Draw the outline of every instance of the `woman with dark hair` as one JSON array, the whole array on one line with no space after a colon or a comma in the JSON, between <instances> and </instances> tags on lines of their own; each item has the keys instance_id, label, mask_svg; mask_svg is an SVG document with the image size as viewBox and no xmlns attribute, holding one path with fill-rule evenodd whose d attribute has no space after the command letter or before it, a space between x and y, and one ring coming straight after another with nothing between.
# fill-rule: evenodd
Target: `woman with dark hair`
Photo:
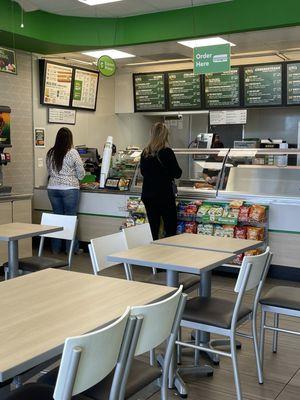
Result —
<instances>
[{"instance_id":1,"label":"woman with dark hair","mask_svg":"<svg viewBox=\"0 0 300 400\"><path fill-rule=\"evenodd\" d=\"M73 147L73 136L71 131L67 127L62 127L57 133L54 146L48 151L46 161L49 179L48 184L48 195L54 214L71 215L77 215L80 193L79 180L83 179L85 172L83 164L78 152ZM55 254L61 251L61 240L55 238L52 242L52 249ZM78 242L75 246L75 252L78 251Z\"/></svg>"},{"instance_id":2,"label":"woman with dark hair","mask_svg":"<svg viewBox=\"0 0 300 400\"><path fill-rule=\"evenodd\" d=\"M152 234L154 240L158 239L161 218L163 220L166 236L172 236L176 234L177 222L177 214L174 189L174 180L181 177L182 171L178 164L176 157L172 149L168 145L169 131L165 124L161 123L155 123L151 130L151 135L149 143L143 151L141 158L141 173L143 176L142 200L145 206L149 223L151 228Z\"/></svg>"}]
</instances>

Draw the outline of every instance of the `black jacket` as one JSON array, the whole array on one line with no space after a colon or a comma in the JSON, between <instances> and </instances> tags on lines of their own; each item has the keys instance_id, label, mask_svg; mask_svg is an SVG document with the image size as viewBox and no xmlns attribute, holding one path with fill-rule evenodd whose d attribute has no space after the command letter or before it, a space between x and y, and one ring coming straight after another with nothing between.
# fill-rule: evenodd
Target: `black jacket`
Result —
<instances>
[{"instance_id":1,"label":"black jacket","mask_svg":"<svg viewBox=\"0 0 300 400\"><path fill-rule=\"evenodd\" d=\"M173 187L172 183L174 179L180 178L182 174L182 170L179 166L174 153L172 149L168 148L161 149L157 155L145 157L143 152L141 156L141 173L144 177L142 193L142 199L157 199L164 201L174 197Z\"/></svg>"}]
</instances>

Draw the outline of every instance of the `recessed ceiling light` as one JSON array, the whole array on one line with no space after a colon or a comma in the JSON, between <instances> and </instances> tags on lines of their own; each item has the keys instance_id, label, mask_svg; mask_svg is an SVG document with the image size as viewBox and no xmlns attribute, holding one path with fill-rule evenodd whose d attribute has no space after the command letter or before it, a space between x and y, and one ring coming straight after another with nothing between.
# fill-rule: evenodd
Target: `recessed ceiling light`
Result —
<instances>
[{"instance_id":1,"label":"recessed ceiling light","mask_svg":"<svg viewBox=\"0 0 300 400\"><path fill-rule=\"evenodd\" d=\"M119 59L136 57L136 56L122 51L113 49L108 49L110 50L100 50L83 52L82 54L84 54L95 58L98 59L102 56L105 55L109 56L113 59Z\"/></svg>"},{"instance_id":2,"label":"recessed ceiling light","mask_svg":"<svg viewBox=\"0 0 300 400\"><path fill-rule=\"evenodd\" d=\"M99 5L104 4L116 2L121 1L123 0L78 0L78 1L88 5L91 6Z\"/></svg>"},{"instance_id":3,"label":"recessed ceiling light","mask_svg":"<svg viewBox=\"0 0 300 400\"><path fill-rule=\"evenodd\" d=\"M202 39L186 40L184 41L179 41L178 43L191 48L199 47L203 47L207 46L223 44L230 44L230 46L236 46L236 45L220 37L212 37L208 38Z\"/></svg>"}]
</instances>

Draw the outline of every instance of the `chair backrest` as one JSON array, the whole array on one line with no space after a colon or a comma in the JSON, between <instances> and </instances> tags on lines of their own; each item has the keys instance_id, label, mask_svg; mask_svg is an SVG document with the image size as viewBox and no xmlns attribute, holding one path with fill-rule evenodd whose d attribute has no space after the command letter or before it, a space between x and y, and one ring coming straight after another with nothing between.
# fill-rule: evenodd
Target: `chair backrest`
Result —
<instances>
[{"instance_id":1,"label":"chair backrest","mask_svg":"<svg viewBox=\"0 0 300 400\"><path fill-rule=\"evenodd\" d=\"M56 400L66 400L88 389L103 380L114 368L117 364L126 327L130 313L130 309L128 307L124 314L115 322L104 328L85 335L66 339L63 352L53 398Z\"/></svg>"},{"instance_id":2,"label":"chair backrest","mask_svg":"<svg viewBox=\"0 0 300 400\"><path fill-rule=\"evenodd\" d=\"M145 223L145 224L138 225L131 227L123 229L127 243L127 245L129 249L149 244L153 241L153 239L149 223Z\"/></svg>"},{"instance_id":3,"label":"chair backrest","mask_svg":"<svg viewBox=\"0 0 300 400\"><path fill-rule=\"evenodd\" d=\"M153 349L166 340L170 336L180 300L182 296L182 286L171 296L159 302L143 306L131 307L131 315L136 316L143 315L143 321L135 350L135 356L137 356Z\"/></svg>"},{"instance_id":4,"label":"chair backrest","mask_svg":"<svg viewBox=\"0 0 300 400\"><path fill-rule=\"evenodd\" d=\"M236 284L235 288L235 292L240 293L241 289L242 290L248 291L258 287L264 274L266 268L269 260L270 254L270 249L268 246L264 253L254 256L245 256L243 260L242 264ZM247 282L244 281L247 280Z\"/></svg>"},{"instance_id":5,"label":"chair backrest","mask_svg":"<svg viewBox=\"0 0 300 400\"><path fill-rule=\"evenodd\" d=\"M124 251L128 249L124 233L123 231L117 233L92 239L89 248L93 269L95 276L101 270L117 264L119 263L112 262L108 262L106 259L108 255L119 252Z\"/></svg>"},{"instance_id":6,"label":"chair backrest","mask_svg":"<svg viewBox=\"0 0 300 400\"><path fill-rule=\"evenodd\" d=\"M70 240L70 241L74 240L76 234L77 222L77 216L60 215L56 214L46 213L42 213L41 224L43 225L56 226L63 227L63 230L54 233L42 235L42 237Z\"/></svg>"}]
</instances>

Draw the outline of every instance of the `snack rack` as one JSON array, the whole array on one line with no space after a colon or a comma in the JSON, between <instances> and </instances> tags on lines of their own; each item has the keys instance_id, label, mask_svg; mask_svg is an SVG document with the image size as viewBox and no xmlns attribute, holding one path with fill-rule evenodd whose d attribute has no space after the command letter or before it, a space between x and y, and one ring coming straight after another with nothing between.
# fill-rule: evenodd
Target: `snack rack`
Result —
<instances>
[{"instance_id":1,"label":"snack rack","mask_svg":"<svg viewBox=\"0 0 300 400\"><path fill-rule=\"evenodd\" d=\"M264 240L264 248L268 243L269 209L268 205L248 203L243 201L233 201L223 202L204 200L206 201L193 201L182 200L178 202L178 217L177 234L188 233L195 234L200 233L206 235L225 237L234 237L243 239ZM244 255L240 254L229 266L237 266L241 265ZM256 254L256 252L250 251L245 254Z\"/></svg>"},{"instance_id":2,"label":"snack rack","mask_svg":"<svg viewBox=\"0 0 300 400\"><path fill-rule=\"evenodd\" d=\"M146 211L144 205L141 200L140 196L130 196L127 200L126 211L128 212L128 216L123 226L124 227L126 228L137 225L147 222L147 218Z\"/></svg>"}]
</instances>

